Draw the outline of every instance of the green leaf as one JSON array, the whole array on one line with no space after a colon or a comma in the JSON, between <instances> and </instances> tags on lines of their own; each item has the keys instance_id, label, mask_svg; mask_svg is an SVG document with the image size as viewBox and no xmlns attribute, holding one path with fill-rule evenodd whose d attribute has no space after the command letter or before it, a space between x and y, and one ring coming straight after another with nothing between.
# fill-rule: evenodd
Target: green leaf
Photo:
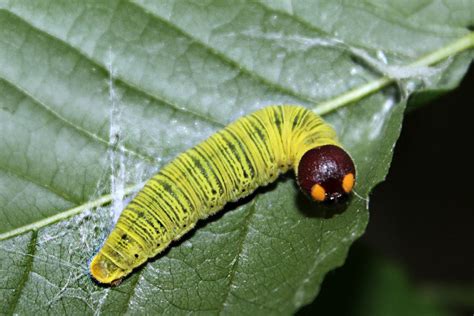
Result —
<instances>
[{"instance_id":1,"label":"green leaf","mask_svg":"<svg viewBox=\"0 0 474 316\"><path fill-rule=\"evenodd\" d=\"M203 2L185 1L12 1L0 0L0 285L0 304L7 313L25 314L170 313L289 314L315 298L325 274L343 263L349 247L364 231L368 218L367 197L371 189L385 177L399 132L408 94L419 91L437 92L457 85L473 57L469 51L453 56L473 45L465 26L472 24L472 5L463 1L433 1L382 3L375 1L354 2L314 1L207 1ZM99 287L88 276L88 262L109 231L124 195L180 153L237 118L269 104L297 103L319 111L337 129L341 139L356 161L358 174L357 193L343 213L319 208L301 197L290 174L246 200L226 207L219 215L199 224L198 228L114 288ZM334 109L353 101L358 101L346 108ZM382 90L392 82L398 83Z\"/></svg>"}]
</instances>

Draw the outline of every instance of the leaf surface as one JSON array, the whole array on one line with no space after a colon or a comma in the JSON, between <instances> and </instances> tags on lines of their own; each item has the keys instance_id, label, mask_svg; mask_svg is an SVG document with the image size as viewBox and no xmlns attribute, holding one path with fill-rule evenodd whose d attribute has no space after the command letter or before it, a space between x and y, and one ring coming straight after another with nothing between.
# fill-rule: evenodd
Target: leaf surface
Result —
<instances>
[{"instance_id":1,"label":"leaf surface","mask_svg":"<svg viewBox=\"0 0 474 316\"><path fill-rule=\"evenodd\" d=\"M472 4L465 1L440 1L421 1L418 6L404 0L382 5L379 1L338 1L204 1L0 1L0 248L0 305L9 313L65 314L168 313L288 314L314 299L325 274L343 263L350 244L363 233L368 220L367 197L371 189L385 177L400 130L408 93L425 92L429 97L458 85L473 55L466 52L430 68L402 68L421 56L440 49L468 33L466 26L472 24ZM224 212L199 224L198 228L114 288L99 287L88 277L88 262L103 241L123 203L123 188L144 181L174 157L237 118L269 104L295 103L317 110L317 105L388 74L400 83L325 116L338 132L341 140L355 160L359 177L355 195L346 209L339 213L312 205L300 196L291 173L246 200L226 207ZM113 203L104 206L100 196L113 192Z\"/></svg>"}]
</instances>

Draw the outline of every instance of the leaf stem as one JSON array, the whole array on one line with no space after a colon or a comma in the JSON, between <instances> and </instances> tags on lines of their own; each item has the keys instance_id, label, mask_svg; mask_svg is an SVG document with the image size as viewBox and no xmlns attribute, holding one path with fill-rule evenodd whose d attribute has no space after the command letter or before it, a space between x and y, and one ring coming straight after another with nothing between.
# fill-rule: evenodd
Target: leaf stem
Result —
<instances>
[{"instance_id":1,"label":"leaf stem","mask_svg":"<svg viewBox=\"0 0 474 316\"><path fill-rule=\"evenodd\" d=\"M386 76L375 80L347 92L339 96L321 103L313 111L321 116L334 111L339 108L359 100L364 97L376 92L394 82L397 79ZM450 44L424 56L414 62L409 64L407 68L430 66L435 64L447 58L470 48L474 47L474 31L455 41Z\"/></svg>"},{"instance_id":2,"label":"leaf stem","mask_svg":"<svg viewBox=\"0 0 474 316\"><path fill-rule=\"evenodd\" d=\"M386 77L382 77L345 93L339 96L322 103L314 110L318 115L323 115L336 110L336 109L354 102L387 86L395 81L395 78ZM24 226L19 227L10 231L0 234L0 241L11 238L31 230L36 230L54 223L79 214L86 210L108 204L113 200L113 194L108 194L102 196L97 199L78 206L71 209L32 223ZM425 56L410 64L409 67L429 66L438 63L444 59L468 49L474 47L474 31L467 35ZM131 195L142 187L143 183L125 188L125 195Z\"/></svg>"}]
</instances>

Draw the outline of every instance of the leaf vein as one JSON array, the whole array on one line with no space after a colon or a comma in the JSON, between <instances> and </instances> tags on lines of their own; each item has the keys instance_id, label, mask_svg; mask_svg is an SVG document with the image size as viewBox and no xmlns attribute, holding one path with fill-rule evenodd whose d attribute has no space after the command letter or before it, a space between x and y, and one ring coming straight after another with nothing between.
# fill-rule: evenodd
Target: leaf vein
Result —
<instances>
[{"instance_id":1,"label":"leaf vein","mask_svg":"<svg viewBox=\"0 0 474 316\"><path fill-rule=\"evenodd\" d=\"M211 123L222 127L226 125L226 124L204 115L181 106L173 102L162 95L158 95L138 86L121 76L113 76L114 81L121 83L125 87L127 87L143 95L176 111L194 116L202 121ZM92 56L89 55L78 47L76 47L66 40L55 35L26 20L21 16L18 15L14 12L3 9L0 9L0 11L5 11L27 25L32 29L42 34L46 35L53 40L61 43L72 50L98 68L108 73L110 73L106 66Z\"/></svg>"},{"instance_id":2,"label":"leaf vein","mask_svg":"<svg viewBox=\"0 0 474 316\"><path fill-rule=\"evenodd\" d=\"M27 254L25 255L26 259L26 266L21 278L15 291L15 292L12 304L10 305L10 309L7 314L13 315L17 306L19 302L24 289L29 278L29 276L33 266L34 257L36 250L37 232L33 232L28 246Z\"/></svg>"},{"instance_id":3,"label":"leaf vein","mask_svg":"<svg viewBox=\"0 0 474 316\"><path fill-rule=\"evenodd\" d=\"M79 201L68 195L62 192L61 192L47 184L38 181L16 170L10 168L10 169L5 168L4 166L0 165L0 170L1 170L6 173L27 181L39 187L43 188L52 193L60 197L66 201L72 203L76 205L81 203L84 201Z\"/></svg>"},{"instance_id":4,"label":"leaf vein","mask_svg":"<svg viewBox=\"0 0 474 316\"><path fill-rule=\"evenodd\" d=\"M252 218L256 212L256 202L258 199L258 195L252 200L252 204L250 205L246 215L244 219L243 228L241 231L241 237L240 242L238 246L237 256L236 256L228 274L229 280L227 290L224 297L220 311L223 312L226 306L227 301L231 293L231 289L234 281L238 266L242 257L241 256L245 246L245 242L249 234L250 228L250 223Z\"/></svg>"},{"instance_id":5,"label":"leaf vein","mask_svg":"<svg viewBox=\"0 0 474 316\"><path fill-rule=\"evenodd\" d=\"M233 68L239 70L240 73L244 74L265 85L275 90L296 98L317 105L318 101L308 96L302 94L290 88L268 79L264 76L253 70L249 69L231 57L209 45L185 30L163 18L158 15L154 14L139 4L133 1L129 1L129 3L139 8L147 14L180 33L203 48L207 52L221 60Z\"/></svg>"}]
</instances>

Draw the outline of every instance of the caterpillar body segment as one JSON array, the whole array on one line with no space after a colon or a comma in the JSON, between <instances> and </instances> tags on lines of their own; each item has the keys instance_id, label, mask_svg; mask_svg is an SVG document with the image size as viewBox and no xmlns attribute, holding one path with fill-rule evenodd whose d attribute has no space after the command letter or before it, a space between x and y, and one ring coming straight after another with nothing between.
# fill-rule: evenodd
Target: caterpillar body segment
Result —
<instances>
[{"instance_id":1,"label":"caterpillar body segment","mask_svg":"<svg viewBox=\"0 0 474 316\"><path fill-rule=\"evenodd\" d=\"M318 116L304 107L288 105L266 107L239 119L195 147L181 154L152 177L123 211L116 225L90 264L91 275L101 283L112 283L121 279L147 260L161 252L174 240L178 239L195 226L196 222L222 209L226 203L237 200L250 194L259 187L275 181L279 174L294 168L301 189L316 201L336 200L342 196L350 193L354 184L355 170L352 160L339 144L334 130Z\"/></svg>"}]
</instances>

